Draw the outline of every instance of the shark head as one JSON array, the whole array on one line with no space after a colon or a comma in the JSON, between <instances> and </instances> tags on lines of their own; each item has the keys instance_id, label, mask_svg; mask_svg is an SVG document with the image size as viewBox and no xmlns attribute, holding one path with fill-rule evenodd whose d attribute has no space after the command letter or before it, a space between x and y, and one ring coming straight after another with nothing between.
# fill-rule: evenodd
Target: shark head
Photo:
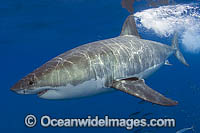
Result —
<instances>
[{"instance_id":1,"label":"shark head","mask_svg":"<svg viewBox=\"0 0 200 133\"><path fill-rule=\"evenodd\" d=\"M29 74L20 80L15 84L11 87L11 90L19 94L38 94L38 96L42 96L44 94L49 90L53 88L47 85L43 85L42 87L41 83L43 82L41 78L40 77L36 77L34 73L31 73Z\"/></svg>"},{"instance_id":2,"label":"shark head","mask_svg":"<svg viewBox=\"0 0 200 133\"><path fill-rule=\"evenodd\" d=\"M10 89L18 94L36 94L40 97L44 96L43 95L51 90L55 90L57 86L58 86L61 84L58 79L58 69L55 69L55 65L54 65L56 62L53 64L50 62L49 62L38 68L34 71L30 73L26 76L24 77L20 80L14 85Z\"/></svg>"},{"instance_id":3,"label":"shark head","mask_svg":"<svg viewBox=\"0 0 200 133\"><path fill-rule=\"evenodd\" d=\"M60 63L57 60L53 59L35 70L20 80L13 86L12 85L11 90L18 94L35 94L44 99L68 99L75 98L84 97L91 94L91 95L96 94L96 81L88 78L89 76L87 75L85 67L81 68L80 65L73 65L73 66L67 62L66 64L62 63ZM91 87L91 92L90 90Z\"/></svg>"}]
</instances>

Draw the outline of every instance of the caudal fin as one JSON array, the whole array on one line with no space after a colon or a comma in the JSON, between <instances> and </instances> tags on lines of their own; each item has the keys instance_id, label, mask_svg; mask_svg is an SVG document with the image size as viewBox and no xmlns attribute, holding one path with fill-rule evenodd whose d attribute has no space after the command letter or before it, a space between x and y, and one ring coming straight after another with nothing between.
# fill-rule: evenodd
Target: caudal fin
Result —
<instances>
[{"instance_id":1,"label":"caudal fin","mask_svg":"<svg viewBox=\"0 0 200 133\"><path fill-rule=\"evenodd\" d=\"M175 55L178 60L186 66L190 66L189 65L186 61L184 57L180 51L178 41L178 35L177 31L174 35L172 42L172 46L175 50L176 49Z\"/></svg>"}]
</instances>

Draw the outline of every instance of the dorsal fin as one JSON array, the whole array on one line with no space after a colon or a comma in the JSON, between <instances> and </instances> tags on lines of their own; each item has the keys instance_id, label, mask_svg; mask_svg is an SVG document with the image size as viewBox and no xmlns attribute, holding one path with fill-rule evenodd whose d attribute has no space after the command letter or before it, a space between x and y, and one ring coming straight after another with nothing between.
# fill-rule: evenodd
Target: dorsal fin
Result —
<instances>
[{"instance_id":1,"label":"dorsal fin","mask_svg":"<svg viewBox=\"0 0 200 133\"><path fill-rule=\"evenodd\" d=\"M123 25L122 30L120 36L127 35L132 35L140 37L137 30L136 25L134 18L134 16L133 15L129 15L126 19Z\"/></svg>"}]
</instances>

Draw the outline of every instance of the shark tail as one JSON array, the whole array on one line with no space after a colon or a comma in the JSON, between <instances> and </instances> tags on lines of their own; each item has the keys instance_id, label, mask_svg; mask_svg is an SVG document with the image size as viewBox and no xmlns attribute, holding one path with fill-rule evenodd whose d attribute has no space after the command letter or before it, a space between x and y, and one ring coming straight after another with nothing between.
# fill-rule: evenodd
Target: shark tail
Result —
<instances>
[{"instance_id":1,"label":"shark tail","mask_svg":"<svg viewBox=\"0 0 200 133\"><path fill-rule=\"evenodd\" d=\"M177 31L174 35L172 42L172 47L176 50L174 55L175 55L178 60L186 66L190 66L189 65L185 59L183 55L180 51L178 41L178 35Z\"/></svg>"}]
</instances>

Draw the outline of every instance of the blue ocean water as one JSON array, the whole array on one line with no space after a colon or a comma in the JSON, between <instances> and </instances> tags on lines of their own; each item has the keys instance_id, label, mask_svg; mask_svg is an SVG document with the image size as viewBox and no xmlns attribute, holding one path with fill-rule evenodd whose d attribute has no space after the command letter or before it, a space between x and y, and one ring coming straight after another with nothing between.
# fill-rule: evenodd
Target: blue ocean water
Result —
<instances>
[{"instance_id":1,"label":"blue ocean water","mask_svg":"<svg viewBox=\"0 0 200 133\"><path fill-rule=\"evenodd\" d=\"M25 116L29 114L33 114L39 118L44 115L48 115L57 118L83 118L89 115L104 117L106 114L113 118L126 118L132 113L139 111L143 113L154 113L148 118L160 118L167 117L176 119L176 128L146 128L140 131L143 132L148 131L154 133L173 133L182 128L194 126L196 133L200 132L199 124L200 118L200 107L199 103L200 91L200 86L199 77L200 71L199 52L192 52L185 49L184 45L181 45L181 50L190 65L189 69L183 65L173 56L169 59L173 66L164 66L158 71L146 80L148 85L165 95L180 102L179 105L172 107L164 107L147 103L139 104L139 99L121 92L115 92L82 99L55 101L43 100L34 95L17 95L9 90L12 85L20 79L50 59L66 51L83 44L94 41L114 37L120 34L122 25L125 19L129 14L125 9L121 8L120 0L95 1L96 0L21 0L1 0L0 9L0 55L1 59L0 74L1 87L0 114L0 128L1 132L50 132L48 133L61 132L73 133L80 132L132 132L135 130L127 130L124 128L43 128L38 124L32 128L25 127L24 120ZM158 41L170 45L172 36L159 36L151 29L141 30L144 29L138 26L140 34L143 38ZM141 11L145 8L140 3L135 5L135 12ZM180 4L184 4L183 0Z\"/></svg>"}]
</instances>

